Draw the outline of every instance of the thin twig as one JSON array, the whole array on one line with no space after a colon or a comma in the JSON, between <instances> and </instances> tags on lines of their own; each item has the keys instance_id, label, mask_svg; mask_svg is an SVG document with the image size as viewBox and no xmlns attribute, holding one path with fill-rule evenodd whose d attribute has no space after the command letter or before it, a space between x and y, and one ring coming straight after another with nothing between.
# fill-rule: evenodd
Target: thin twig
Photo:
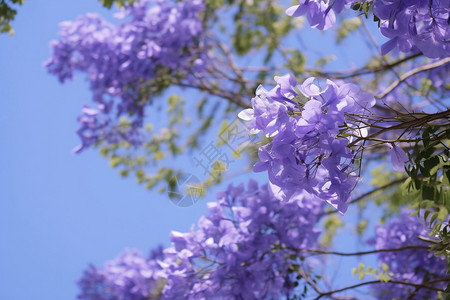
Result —
<instances>
[{"instance_id":1,"label":"thin twig","mask_svg":"<svg viewBox=\"0 0 450 300\"><path fill-rule=\"evenodd\" d=\"M413 283L394 280L389 280L391 281L385 282L380 280L372 281L365 282L342 288L323 293L322 293L317 297L314 299L317 300L325 296L329 296L335 293L338 293L347 290L356 288L361 286L382 283L388 283L404 285L423 288L428 289L439 292L443 292L443 290L432 286L429 286L429 284L437 283L438 282L449 281L450 277L446 277L448 278L442 278L430 281L423 284L417 284Z\"/></svg>"},{"instance_id":2,"label":"thin twig","mask_svg":"<svg viewBox=\"0 0 450 300\"><path fill-rule=\"evenodd\" d=\"M388 95L391 92L403 82L410 77L418 73L435 68L442 66L449 62L450 62L450 57L448 57L435 62L412 69L401 76L400 77L400 78L392 83L388 88L381 93L375 96L375 98L381 99Z\"/></svg>"},{"instance_id":3,"label":"thin twig","mask_svg":"<svg viewBox=\"0 0 450 300\"><path fill-rule=\"evenodd\" d=\"M416 245L407 245L409 246L399 247L401 248L384 249L372 250L368 251L354 252L349 253L345 252L330 251L317 249L303 249L287 248L296 252L305 253L313 253L323 255L327 255L350 256L357 256L387 252L398 252L413 249L419 249L426 250L430 248L428 246Z\"/></svg>"},{"instance_id":4,"label":"thin twig","mask_svg":"<svg viewBox=\"0 0 450 300\"><path fill-rule=\"evenodd\" d=\"M385 128L374 133L367 137L360 137L348 145L349 148L357 144L359 141L367 139L372 139L383 133L388 131L400 129L404 129L408 130L408 129L421 126L429 122L440 119L448 118L450 115L450 109L445 111L437 113L431 114L421 113L423 114L409 114L409 118L410 117L414 118L412 120L406 121L390 127L385 127ZM415 117L419 115L422 115L422 117ZM449 60L450 62L450 57Z\"/></svg>"},{"instance_id":5,"label":"thin twig","mask_svg":"<svg viewBox=\"0 0 450 300\"><path fill-rule=\"evenodd\" d=\"M250 104L245 102L241 99L241 96L235 94L229 95L218 92L218 90L212 88L205 85L196 85L179 82L173 84L177 86L192 88L209 93L209 94L223 98L243 108L248 108Z\"/></svg>"},{"instance_id":6,"label":"thin twig","mask_svg":"<svg viewBox=\"0 0 450 300\"><path fill-rule=\"evenodd\" d=\"M417 53L398 60L394 62L387 64L381 64L377 66L373 67L363 67L363 68L346 71L326 72L322 72L321 70L315 69L307 70L307 72L312 73L318 74L321 76L333 78L338 79L345 79L379 72L391 70L393 68L408 61L421 56L421 53Z\"/></svg>"}]
</instances>

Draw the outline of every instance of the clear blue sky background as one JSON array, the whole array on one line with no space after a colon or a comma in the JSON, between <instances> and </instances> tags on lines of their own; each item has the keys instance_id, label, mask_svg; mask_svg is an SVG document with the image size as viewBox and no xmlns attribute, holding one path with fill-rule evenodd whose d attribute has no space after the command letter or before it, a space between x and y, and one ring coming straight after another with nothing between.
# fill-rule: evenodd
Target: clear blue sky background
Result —
<instances>
[{"instance_id":1,"label":"clear blue sky background","mask_svg":"<svg viewBox=\"0 0 450 300\"><path fill-rule=\"evenodd\" d=\"M39 1L28 1L20 8L13 25L16 32L14 36L0 35L0 260L0 300L50 300L75 299L78 290L75 282L90 261L100 267L105 261L113 258L126 247L137 248L146 252L160 243L167 245L170 230L187 231L205 210L205 201L188 208L178 208L163 196L138 187L133 179L122 179L95 150L86 151L81 155L75 155L70 151L80 142L75 132L78 126L76 119L84 103L90 102L91 95L82 75L72 82L61 86L56 78L48 75L42 64L49 56L49 41L57 38L58 22L75 19L78 15L90 12L112 15L95 0L59 1L43 0ZM358 49L352 48L344 53L344 60L348 63Z\"/></svg>"}]
</instances>

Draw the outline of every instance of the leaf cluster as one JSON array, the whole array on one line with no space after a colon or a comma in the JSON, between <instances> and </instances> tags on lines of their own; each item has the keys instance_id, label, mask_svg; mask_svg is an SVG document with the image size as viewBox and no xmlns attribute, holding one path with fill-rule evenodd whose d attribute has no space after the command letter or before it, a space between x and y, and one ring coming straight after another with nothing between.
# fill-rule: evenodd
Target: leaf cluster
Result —
<instances>
[{"instance_id":1,"label":"leaf cluster","mask_svg":"<svg viewBox=\"0 0 450 300\"><path fill-rule=\"evenodd\" d=\"M441 223L447 218L450 210L450 167L448 141L450 137L450 129L440 126L429 126L423 131L421 139L416 144L412 153L413 163L406 171L410 177L405 183L409 191L414 192L416 196L413 200L415 201L414 205L417 214L420 214L420 209L425 209L424 220L427 221L427 217L431 214L430 221L431 226L437 218Z\"/></svg>"},{"instance_id":2,"label":"leaf cluster","mask_svg":"<svg viewBox=\"0 0 450 300\"><path fill-rule=\"evenodd\" d=\"M132 4L138 0L101 0L99 1L103 4L102 5L109 9L115 4L119 8L128 6Z\"/></svg>"},{"instance_id":3,"label":"leaf cluster","mask_svg":"<svg viewBox=\"0 0 450 300\"><path fill-rule=\"evenodd\" d=\"M14 31L10 23L13 21L17 13L17 10L13 8L12 4L16 4L21 5L23 4L24 0L1 0L0 3L0 33L8 33L13 36L14 32Z\"/></svg>"}]
</instances>

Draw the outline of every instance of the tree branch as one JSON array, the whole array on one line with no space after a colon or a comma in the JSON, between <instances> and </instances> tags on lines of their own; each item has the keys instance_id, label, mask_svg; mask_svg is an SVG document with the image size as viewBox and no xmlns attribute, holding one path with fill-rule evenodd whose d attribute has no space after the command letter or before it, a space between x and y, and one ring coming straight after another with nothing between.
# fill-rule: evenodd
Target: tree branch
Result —
<instances>
[{"instance_id":1,"label":"tree branch","mask_svg":"<svg viewBox=\"0 0 450 300\"><path fill-rule=\"evenodd\" d=\"M399 79L395 81L385 90L381 93L377 95L375 95L375 98L381 99L388 95L391 92L403 82L410 77L421 72L435 68L442 66L449 62L450 62L450 57L448 57L435 62L421 66L411 70L402 75Z\"/></svg>"},{"instance_id":2,"label":"tree branch","mask_svg":"<svg viewBox=\"0 0 450 300\"><path fill-rule=\"evenodd\" d=\"M183 87L192 88L205 92L209 94L223 98L243 108L248 108L250 104L251 103L247 103L242 100L240 95L230 94L225 94L221 93L216 89L203 85L197 85L179 82L173 84L176 86Z\"/></svg>"},{"instance_id":3,"label":"tree branch","mask_svg":"<svg viewBox=\"0 0 450 300\"><path fill-rule=\"evenodd\" d=\"M421 56L423 54L419 53L418 54L414 54L406 57L402 59L396 61L389 64L381 64L377 66L373 67L366 67L359 69L349 71L327 72L323 72L315 69L308 72L312 73L316 73L322 76L338 79L345 79L373 73L379 73L377 72L387 71L403 63L413 59Z\"/></svg>"},{"instance_id":4,"label":"tree branch","mask_svg":"<svg viewBox=\"0 0 450 300\"><path fill-rule=\"evenodd\" d=\"M405 121L390 127L386 127L374 133L367 137L360 137L348 145L348 147L352 147L362 140L368 140L372 139L385 132L393 130L401 129L405 129L407 130L412 127L419 127L429 122L440 119L447 118L450 116L450 109L442 112L431 114L422 113L420 114L405 114L401 116L407 116L411 119L409 121ZM415 117L421 115L423 117ZM450 60L450 56L448 59Z\"/></svg>"},{"instance_id":5,"label":"tree branch","mask_svg":"<svg viewBox=\"0 0 450 300\"><path fill-rule=\"evenodd\" d=\"M372 254L386 252L397 252L414 249L419 249L424 250L429 248L428 246L414 245L407 245L409 246L399 247L401 248L383 249L366 251L349 253L333 251L322 250L318 249L303 249L287 248L296 252L305 253L314 253L324 255L328 255L349 256L356 256Z\"/></svg>"},{"instance_id":6,"label":"tree branch","mask_svg":"<svg viewBox=\"0 0 450 300\"><path fill-rule=\"evenodd\" d=\"M438 292L444 292L443 290L429 285L434 283L441 282L449 281L450 277L446 277L448 278L442 278L426 282L426 283L421 284L417 284L413 283L394 280L389 280L391 281L385 282L380 280L372 281L365 282L342 288L322 293L317 297L314 299L317 300L325 296L329 296L335 293L341 292L347 290L356 288L361 286L382 283L388 283L404 285L410 286L418 288L423 288L432 290Z\"/></svg>"}]
</instances>

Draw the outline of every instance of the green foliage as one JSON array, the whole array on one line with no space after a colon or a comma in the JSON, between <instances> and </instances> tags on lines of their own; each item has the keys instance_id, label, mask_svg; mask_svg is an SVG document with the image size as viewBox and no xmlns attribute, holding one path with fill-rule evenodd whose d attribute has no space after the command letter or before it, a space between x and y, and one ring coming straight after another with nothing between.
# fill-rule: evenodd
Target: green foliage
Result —
<instances>
[{"instance_id":1,"label":"green foliage","mask_svg":"<svg viewBox=\"0 0 450 300\"><path fill-rule=\"evenodd\" d=\"M181 128L186 126L186 122L184 118L184 99L177 96L170 96L167 100L167 107L166 112L169 117L167 121L167 127L160 128L156 133L152 124L147 124L146 128L149 135L149 141L144 143L140 152L127 143L123 142L116 144L111 144L105 145L101 143L97 146L102 156L109 158L109 163L112 168L120 168L119 172L122 177L126 177L134 173L139 184L143 184L148 189L152 189L164 183L161 192L172 192L176 187L173 181L173 177L181 174L181 171L177 171L167 167L160 167L155 171L148 173L144 170L169 157L173 158L182 153L183 149L179 144L179 132ZM126 121L121 122L126 126Z\"/></svg>"},{"instance_id":2,"label":"green foliage","mask_svg":"<svg viewBox=\"0 0 450 300\"><path fill-rule=\"evenodd\" d=\"M180 192L176 181L186 175L186 168L173 166L173 161L187 149L191 151L205 145L201 140L213 126L213 122L222 111L220 101L212 105L207 103L206 98L201 99L197 104L197 123L191 124L190 119L185 112L186 108L184 99L176 95L171 95L165 103L166 109L158 113L163 113L167 116L165 126L155 130L156 125L150 124L145 125L148 135L148 141L136 148L124 142L113 144L99 143L97 146L102 156L108 158L110 166L119 169L119 173L123 178L134 174L138 183L142 185L147 189L155 189L161 193L167 193L169 197L178 197ZM225 173L228 169L228 165L219 159L213 163L205 174L207 178L196 183L195 192L198 197L205 197L206 189L223 181ZM252 145L247 142L232 150L230 157L240 158L244 154L252 156L256 162L257 156L257 145ZM224 152L228 150L226 135L219 137L221 132L226 129L232 129L234 123L224 120L214 144L220 152ZM185 134L189 129L192 133L183 140L181 133ZM124 128L129 125L126 120L122 120ZM193 190L181 191L189 195ZM199 166L198 173L203 175L203 171Z\"/></svg>"},{"instance_id":3,"label":"green foliage","mask_svg":"<svg viewBox=\"0 0 450 300\"><path fill-rule=\"evenodd\" d=\"M364 280L365 276L367 275L375 278L384 282L388 282L394 274L391 272L389 272L389 267L384 262L382 265L382 270L378 269L379 268L374 268L370 266L366 267L363 263L359 263L358 268L352 268L352 275L354 276L358 275L359 280Z\"/></svg>"},{"instance_id":4,"label":"green foliage","mask_svg":"<svg viewBox=\"0 0 450 300\"><path fill-rule=\"evenodd\" d=\"M290 69L295 76L301 76L305 72L305 68L306 58L303 53L298 50L299 49L292 48L288 48L282 51L282 53L286 61L285 67Z\"/></svg>"},{"instance_id":5,"label":"green foliage","mask_svg":"<svg viewBox=\"0 0 450 300\"><path fill-rule=\"evenodd\" d=\"M202 140L211 129L220 124L219 135L233 125L227 117L236 114L235 96L246 100L241 106L246 106L257 85L276 73L281 75L287 69L299 79L306 75L327 77L326 66L337 57L332 55L318 58L313 69L308 69L307 56L296 48L281 48L282 40L288 36L303 18L290 18L283 13L286 7L279 5L280 1L268 0L207 0L204 15L205 28L219 29L226 39L225 46L231 39L233 48L228 51L215 44L222 36L212 40L210 53L217 54L218 66L211 63L208 67L217 67L208 75L197 78L198 82L183 82L183 75L161 68L155 80L142 82L136 91L137 96L135 100L139 105L153 105L152 110L159 108L152 101L156 96L160 96L172 85L190 87L202 93L193 112L185 108L185 100L179 95L170 96L158 113L165 116L164 125L150 124L146 126L148 137L138 150L126 142L105 145L101 141L97 146L102 156L108 158L110 166L117 169L122 177L135 176L138 183L149 189L155 189L177 198L179 190L177 179L183 176L182 168L174 167L178 155L200 148L204 144ZM444 224L450 210L449 188L450 170L448 140L450 136L450 125L430 126L422 124L418 132L424 132L418 138L411 155L406 178L398 172L384 172L385 166L381 166L372 172L372 186L376 189L358 203L363 210L370 199L385 209L381 221L399 212L402 207L411 206L429 225L437 239L432 240L432 249L437 254L450 255L450 226ZM392 71L388 56L383 61L375 57L357 72L363 75L353 77L351 72L335 72L336 78L352 78L367 89L373 91L390 78L384 75L386 71ZM217 159L212 165L208 176L204 181L185 187L184 194L204 196L207 188L218 184L224 180L228 165ZM330 247L334 238L344 224L339 215L329 214L323 221L324 232L321 237L320 245ZM387 283L393 275L385 263L380 269L361 264L351 272L361 280L369 275ZM258 146L269 143L273 137L263 137L259 144L243 144L234 148L232 153L235 159L240 159L245 153L252 163L257 160ZM336 41L340 43L361 27L363 18L357 17L342 21L336 32ZM255 71L249 77L244 68L232 65L233 59L226 56L250 56L260 54L262 67L253 66ZM315 284L319 277L308 274L303 275L300 262L304 257L293 255L289 272L297 275L296 287L306 275ZM353 9L368 17L373 7L373 1L355 2ZM100 0L105 7L110 8L115 4L120 7L132 4L135 0ZM424 78L417 92L425 94L433 90L431 79ZM358 235L363 235L368 225L368 219L361 219L355 228ZM214 146L226 148L229 139L215 136ZM292 299L307 297L307 284L302 288ZM222 24L221 19L228 8L234 22L228 19ZM126 119L122 119L118 127L126 130L130 125ZM155 293L160 294L165 282L159 282ZM298 104L308 101L297 97ZM364 75L374 75L365 82ZM228 106L224 109L222 104L226 99ZM354 163L361 167L362 161L358 160ZM214 102L216 96L223 100ZM10 0L21 4L21 0ZM190 118L196 119L193 125ZM374 21L380 21L375 15ZM281 61L279 66L273 65ZM221 124L218 119L224 119Z\"/></svg>"},{"instance_id":6,"label":"green foliage","mask_svg":"<svg viewBox=\"0 0 450 300\"><path fill-rule=\"evenodd\" d=\"M339 44L351 33L356 32L354 31L358 30L362 23L360 18L356 17L352 18L343 20L337 28L336 42Z\"/></svg>"},{"instance_id":7,"label":"green foliage","mask_svg":"<svg viewBox=\"0 0 450 300\"><path fill-rule=\"evenodd\" d=\"M362 236L367 228L368 224L368 220L367 219L363 219L359 221L356 227L356 231L359 236Z\"/></svg>"},{"instance_id":8,"label":"green foliage","mask_svg":"<svg viewBox=\"0 0 450 300\"><path fill-rule=\"evenodd\" d=\"M335 214L332 214L325 219L323 223L324 231L324 232L321 237L320 244L324 246L328 246L328 247L332 245L333 239L334 237L344 225L344 224L340 217Z\"/></svg>"},{"instance_id":9,"label":"green foliage","mask_svg":"<svg viewBox=\"0 0 450 300\"><path fill-rule=\"evenodd\" d=\"M448 222L450 207L450 167L448 141L450 137L450 129L448 126L428 126L422 133L421 137L416 144L412 155L413 159L412 165L408 168L407 172L410 177L404 185L409 191L415 194L411 207L414 211L413 215L417 215L422 218L431 230L430 235L432 238L426 240L432 243L431 249L436 256L445 255L447 259L447 272L450 273L450 228ZM450 291L450 285L446 288Z\"/></svg>"},{"instance_id":10,"label":"green foliage","mask_svg":"<svg viewBox=\"0 0 450 300\"><path fill-rule=\"evenodd\" d=\"M315 62L315 63L317 67L323 69L326 65L330 63L331 61L336 60L336 56L334 55L330 55L322 57Z\"/></svg>"},{"instance_id":11,"label":"green foliage","mask_svg":"<svg viewBox=\"0 0 450 300\"><path fill-rule=\"evenodd\" d=\"M362 14L364 14L367 19L369 14L373 9L374 2L372 1L360 1L362 2L357 2L353 3L353 7L352 7L354 11L358 11Z\"/></svg>"},{"instance_id":12,"label":"green foliage","mask_svg":"<svg viewBox=\"0 0 450 300\"><path fill-rule=\"evenodd\" d=\"M386 172L387 165L383 164L374 168L371 172L372 179L370 183L373 189L373 192L365 198L363 203L367 203L369 201L374 201L375 205L383 207L383 212L380 220L383 224L387 218L399 213L402 207L407 207L411 204L410 201L411 194L404 185L406 178L401 173L395 172Z\"/></svg>"},{"instance_id":13,"label":"green foliage","mask_svg":"<svg viewBox=\"0 0 450 300\"><path fill-rule=\"evenodd\" d=\"M101 0L99 1L103 4L102 5L109 9L114 5L112 4L116 4L119 8L131 5L132 4L138 0Z\"/></svg>"},{"instance_id":14,"label":"green foliage","mask_svg":"<svg viewBox=\"0 0 450 300\"><path fill-rule=\"evenodd\" d=\"M447 217L450 210L450 185L449 181L450 175L450 167L448 141L450 134L450 128L446 128L442 126L429 126L424 130L420 139L416 144L412 156L414 158L412 165L408 168L407 172L410 177L405 184L409 191L415 192L416 196L412 205L416 210L416 214L420 216L421 208L425 211L423 214L425 222L429 221L430 227L433 227L435 221L439 221L438 227ZM430 216L429 220L426 219Z\"/></svg>"},{"instance_id":15,"label":"green foliage","mask_svg":"<svg viewBox=\"0 0 450 300\"><path fill-rule=\"evenodd\" d=\"M443 224L439 229L440 229L437 233L438 241L435 241L430 250L433 251L435 256L438 257L442 255L446 256L447 262L447 274L450 274L450 225L448 222L447 224ZM450 293L450 282L449 282L446 287L445 292Z\"/></svg>"},{"instance_id":16,"label":"green foliage","mask_svg":"<svg viewBox=\"0 0 450 300\"><path fill-rule=\"evenodd\" d=\"M235 50L238 55L242 55L246 54L253 48L259 49L264 46L267 46L267 53L265 62L269 61L273 54L274 50L279 49L280 39L288 33L293 27L290 19L283 13L284 7L276 5L274 1L252 0L254 1L241 1L238 6L238 12L234 15L235 27L235 31L233 37L233 45Z\"/></svg>"},{"instance_id":17,"label":"green foliage","mask_svg":"<svg viewBox=\"0 0 450 300\"><path fill-rule=\"evenodd\" d=\"M17 13L16 9L12 8L11 3L14 4L22 5L24 1L25 0L1 0L0 3L0 33L8 33L13 36L14 32L14 31L10 23L11 22L13 21ZM12 2L8 3L4 1Z\"/></svg>"}]
</instances>

